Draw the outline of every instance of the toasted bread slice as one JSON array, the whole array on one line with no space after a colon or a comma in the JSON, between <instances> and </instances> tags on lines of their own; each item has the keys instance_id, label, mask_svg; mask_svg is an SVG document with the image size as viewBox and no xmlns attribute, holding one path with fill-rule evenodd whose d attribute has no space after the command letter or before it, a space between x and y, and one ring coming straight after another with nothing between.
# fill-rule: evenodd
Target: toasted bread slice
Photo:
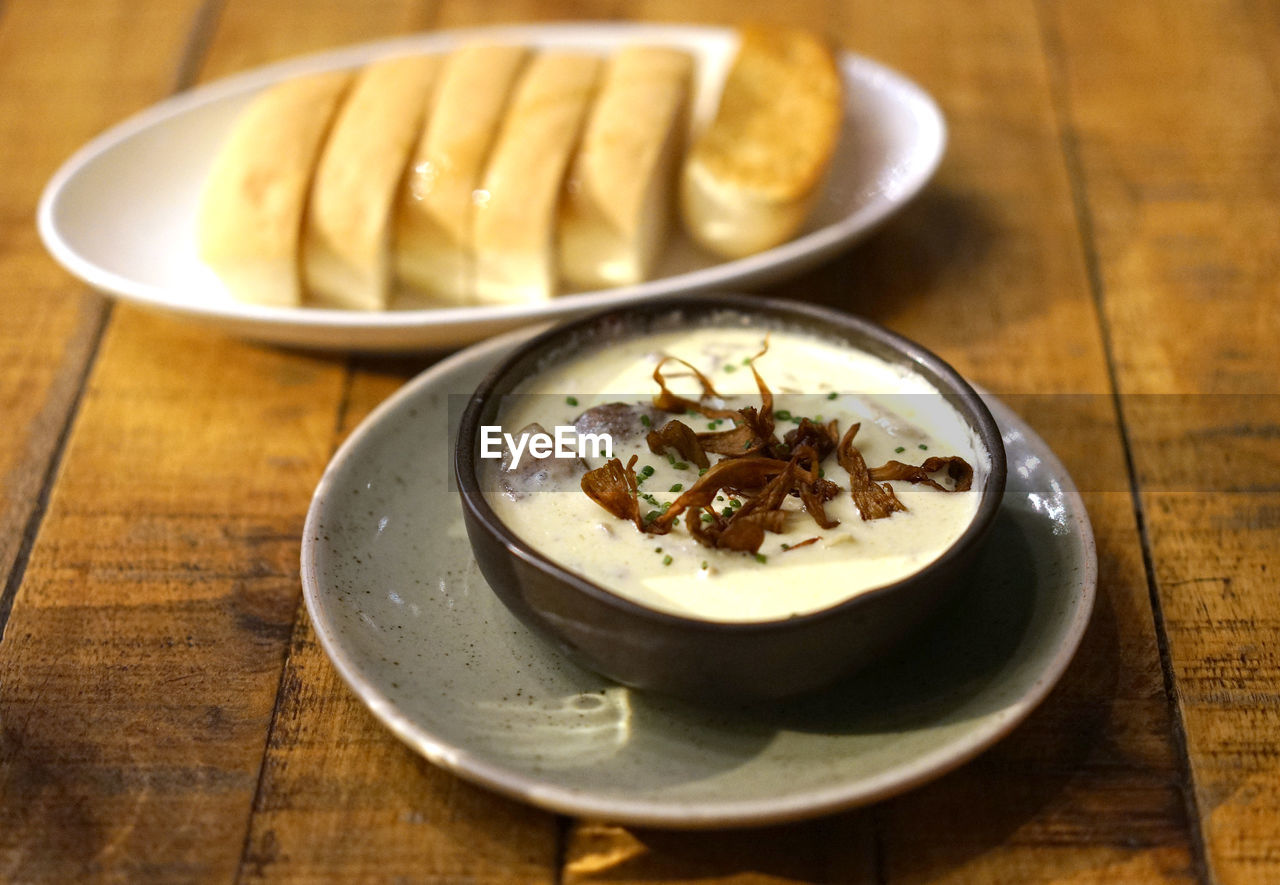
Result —
<instances>
[{"instance_id":1,"label":"toasted bread slice","mask_svg":"<svg viewBox=\"0 0 1280 885\"><path fill-rule=\"evenodd\" d=\"M393 205L411 150L420 133L432 86L441 62L440 56L409 56L372 63L359 73L337 116L317 166L306 216L303 247L303 273L308 293L316 304L351 309L379 310L387 308L390 286L390 235Z\"/></svg>"},{"instance_id":2,"label":"toasted bread slice","mask_svg":"<svg viewBox=\"0 0 1280 885\"><path fill-rule=\"evenodd\" d=\"M513 85L529 54L527 48L516 46L479 45L460 48L447 58L442 69L429 119L417 146L398 199L395 245L396 272L401 280L444 302L465 303L473 301L472 223L474 215L473 193L479 186L486 161L498 133Z\"/></svg>"},{"instance_id":3,"label":"toasted bread slice","mask_svg":"<svg viewBox=\"0 0 1280 885\"><path fill-rule=\"evenodd\" d=\"M554 233L557 205L566 168L576 144L598 80L601 62L596 56L550 50L533 58L519 79L482 182L474 225L474 244L476 259L476 298L482 303L517 303L549 299L555 293L556 273Z\"/></svg>"},{"instance_id":4,"label":"toasted bread slice","mask_svg":"<svg viewBox=\"0 0 1280 885\"><path fill-rule=\"evenodd\" d=\"M833 55L827 44L808 32L798 29L753 27L742 29L740 47L728 74L716 116L688 154L681 177L681 211L688 232L705 248L727 257L739 257L772 247L790 238L804 222L835 149L843 112L842 83Z\"/></svg>"},{"instance_id":5,"label":"toasted bread slice","mask_svg":"<svg viewBox=\"0 0 1280 885\"><path fill-rule=\"evenodd\" d=\"M198 255L219 275L236 299L270 306L298 306L303 302L299 265L300 234L310 180L323 142L336 109L352 78L347 71L297 77L277 84L256 97L237 118L228 137L220 149L207 180L198 217Z\"/></svg>"},{"instance_id":6,"label":"toasted bread slice","mask_svg":"<svg viewBox=\"0 0 1280 885\"><path fill-rule=\"evenodd\" d=\"M580 144L568 174L561 207L559 237L560 275L569 285L581 288L596 288L637 283L647 278L669 232L679 158L685 142L693 66L692 56L679 50L638 46L623 48L609 60Z\"/></svg>"}]
</instances>

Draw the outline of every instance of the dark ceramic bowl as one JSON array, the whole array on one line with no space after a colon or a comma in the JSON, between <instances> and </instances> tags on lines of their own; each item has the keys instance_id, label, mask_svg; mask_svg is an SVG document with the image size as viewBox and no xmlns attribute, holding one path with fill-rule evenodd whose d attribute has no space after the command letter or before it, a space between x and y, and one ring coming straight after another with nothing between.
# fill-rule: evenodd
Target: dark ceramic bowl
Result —
<instances>
[{"instance_id":1,"label":"dark ceramic bowl","mask_svg":"<svg viewBox=\"0 0 1280 885\"><path fill-rule=\"evenodd\" d=\"M661 299L563 324L528 341L493 370L472 396L461 419L454 460L467 532L481 571L497 595L518 618L559 647L572 660L628 686L704 701L734 702L776 699L819 689L877 659L904 640L963 580L1000 507L1006 476L1005 453L998 428L980 397L952 368L931 352L869 321L801 303L734 296L687 296ZM661 330L710 323L727 314L752 319L762 328L789 328L840 341L892 363L907 365L939 389L967 422L989 455L989 471L979 477L981 498L975 518L961 537L936 560L909 576L812 613L764 622L718 622L660 612L622 597L568 569L521 540L496 515L480 489L479 427L495 424L502 397L528 377L582 349Z\"/></svg>"}]
</instances>

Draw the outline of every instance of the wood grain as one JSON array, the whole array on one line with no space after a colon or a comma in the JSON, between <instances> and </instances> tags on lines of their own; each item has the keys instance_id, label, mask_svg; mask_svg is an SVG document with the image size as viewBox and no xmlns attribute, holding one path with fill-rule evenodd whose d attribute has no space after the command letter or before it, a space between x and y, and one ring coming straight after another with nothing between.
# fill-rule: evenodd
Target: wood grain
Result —
<instances>
[{"instance_id":1,"label":"wood grain","mask_svg":"<svg viewBox=\"0 0 1280 885\"><path fill-rule=\"evenodd\" d=\"M1280 318L1274 308L1280 285L1280 182L1274 149L1280 134L1274 11L1264 5L1224 3L1177 6L1128 6L1094 3L1044 8L1079 164L1082 203L1096 240L1098 293L1110 333L1117 381L1132 448L1168 659L1185 731L1209 873L1222 882L1274 882L1280 875L1280 602L1275 591L1275 552L1280 546L1280 469L1274 443L1280 424L1280 390L1275 371Z\"/></svg>"},{"instance_id":2,"label":"wood grain","mask_svg":"<svg viewBox=\"0 0 1280 885\"><path fill-rule=\"evenodd\" d=\"M297 543L308 496L331 451L344 374L343 363L265 349L121 308L110 323L8 626L1 657L4 776L21 802L5 802L5 858L15 879L61 881L94 878L167 881L230 878L239 866L270 720L298 599ZM139 33L168 48L203 42L184 30L137 30L148 22L114 7L70 30L85 42L106 41L84 55L108 67L129 56ZM329 27L323 42L331 43L389 26L364 7L358 17L335 9L327 18L295 9L299 22L257 21L277 54L291 53L300 39L281 26ZM79 84L99 82L86 70Z\"/></svg>"},{"instance_id":3,"label":"wood grain","mask_svg":"<svg viewBox=\"0 0 1280 885\"><path fill-rule=\"evenodd\" d=\"M94 0L73 7L14 1L0 8L0 170L0 279L5 283L0 318L0 409L6 420L0 423L0 574L7 577L25 555L27 525L42 505L41 495L106 315L103 300L87 292L54 264L40 244L34 224L37 200L45 182L78 145L114 120L164 96L175 86L187 30L198 7L198 2L121 4ZM127 16L156 39L144 47L131 46L130 35L110 25ZM11 601L12 584L0 599L0 628ZM53 112L32 113L33 100Z\"/></svg>"},{"instance_id":4,"label":"wood grain","mask_svg":"<svg viewBox=\"0 0 1280 885\"><path fill-rule=\"evenodd\" d=\"M332 444L333 416L308 404L338 398L342 370L327 361L287 356L219 339L208 332L119 309L106 337L0 652L4 773L20 803L4 803L6 850L19 880L71 881L83 878L183 880L223 877L237 865L297 596L297 542L301 505L282 507L281 502L304 502ZM22 823L51 832L52 839L32 839Z\"/></svg>"},{"instance_id":5,"label":"wood grain","mask_svg":"<svg viewBox=\"0 0 1280 885\"><path fill-rule=\"evenodd\" d=\"M9 578L0 605L1 630L18 587L69 417L79 395L107 313L105 305L54 264L38 241L34 225L36 201L45 181L78 144L118 118L165 96L180 81L186 38L200 7L197 2L118 2L95 0L70 6L11 1L0 8L0 182L0 275L4 288L0 319L0 460L0 573ZM0 658L0 824L0 877L9 881L68 878L97 867L117 848L99 825L113 810L82 807L76 774L89 768L100 772L98 747L82 738L100 714L94 707L77 709L75 691L62 694L43 659L20 676L12 667L14 647L29 639L27 618L5 629ZM105 629L92 640L107 648L118 638ZM75 625L73 608L56 614ZM33 710L47 710L44 722L34 721ZM152 39L139 46L134 34L145 33ZM87 623L72 629L84 641ZM61 666L75 666L72 654ZM63 650L76 649L74 638Z\"/></svg>"},{"instance_id":6,"label":"wood grain","mask_svg":"<svg viewBox=\"0 0 1280 885\"><path fill-rule=\"evenodd\" d=\"M1280 548L1280 385L1275 378L1280 239L1280 15L1255 0L1133 4L996 0L976 6L810 0L779 7L754 0L501 0L495 3L313 0L281 7L238 0L48 3L0 3L0 574L19 566L0 605L0 733L0 879L8 881L430 881L610 883L1280 881L1280 614L1274 549ZM310 493L339 438L429 359L386 361L324 357L264 348L125 308L110 311L47 258L30 224L39 188L60 161L91 134L196 76L205 80L289 55L426 28L530 20L621 17L728 24L783 16L906 71L940 99L952 130L949 154L934 185L862 247L772 292L861 312L921 341L1017 408L1064 459L1085 494L1099 544L1099 605L1077 660L1040 710L996 748L934 784L870 808L767 831L679 834L560 819L470 786L419 759L373 719L329 665L299 604L297 542Z\"/></svg>"}]
</instances>

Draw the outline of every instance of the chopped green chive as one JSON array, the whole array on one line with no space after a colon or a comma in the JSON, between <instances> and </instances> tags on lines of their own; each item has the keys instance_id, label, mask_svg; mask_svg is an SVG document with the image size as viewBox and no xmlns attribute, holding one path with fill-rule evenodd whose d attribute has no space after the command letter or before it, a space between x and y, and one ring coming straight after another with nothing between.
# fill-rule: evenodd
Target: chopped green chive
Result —
<instances>
[{"instance_id":1,"label":"chopped green chive","mask_svg":"<svg viewBox=\"0 0 1280 885\"><path fill-rule=\"evenodd\" d=\"M709 468L700 468L697 475L701 476L707 473Z\"/></svg>"},{"instance_id":2,"label":"chopped green chive","mask_svg":"<svg viewBox=\"0 0 1280 885\"><path fill-rule=\"evenodd\" d=\"M732 509L736 510L742 507L742 502L736 498L731 500L729 505Z\"/></svg>"},{"instance_id":3,"label":"chopped green chive","mask_svg":"<svg viewBox=\"0 0 1280 885\"><path fill-rule=\"evenodd\" d=\"M659 506L659 501L652 495L647 493L643 493L639 496L647 502L655 506Z\"/></svg>"},{"instance_id":4,"label":"chopped green chive","mask_svg":"<svg viewBox=\"0 0 1280 885\"><path fill-rule=\"evenodd\" d=\"M709 567L708 562L704 560L701 564L701 569L706 571Z\"/></svg>"},{"instance_id":5,"label":"chopped green chive","mask_svg":"<svg viewBox=\"0 0 1280 885\"><path fill-rule=\"evenodd\" d=\"M815 415L811 420L815 423L820 423L823 421L823 417L820 415Z\"/></svg>"},{"instance_id":6,"label":"chopped green chive","mask_svg":"<svg viewBox=\"0 0 1280 885\"><path fill-rule=\"evenodd\" d=\"M818 474L819 478L821 478L825 477L825 469L820 467L819 466Z\"/></svg>"},{"instance_id":7,"label":"chopped green chive","mask_svg":"<svg viewBox=\"0 0 1280 885\"><path fill-rule=\"evenodd\" d=\"M778 420L787 421L792 420L792 414L787 410L776 410L775 415Z\"/></svg>"},{"instance_id":8,"label":"chopped green chive","mask_svg":"<svg viewBox=\"0 0 1280 885\"><path fill-rule=\"evenodd\" d=\"M749 440L743 444L743 450L747 450L751 448L753 444L754 440Z\"/></svg>"},{"instance_id":9,"label":"chopped green chive","mask_svg":"<svg viewBox=\"0 0 1280 885\"><path fill-rule=\"evenodd\" d=\"M662 563L664 566L668 566L672 564L673 560L672 556L668 554L663 557Z\"/></svg>"},{"instance_id":10,"label":"chopped green chive","mask_svg":"<svg viewBox=\"0 0 1280 885\"><path fill-rule=\"evenodd\" d=\"M648 465L643 465L640 472L643 476L647 477L652 476L655 470L652 466Z\"/></svg>"},{"instance_id":11,"label":"chopped green chive","mask_svg":"<svg viewBox=\"0 0 1280 885\"><path fill-rule=\"evenodd\" d=\"M646 414L641 414L639 419L643 426L648 427L652 426L652 421L650 417Z\"/></svg>"},{"instance_id":12,"label":"chopped green chive","mask_svg":"<svg viewBox=\"0 0 1280 885\"><path fill-rule=\"evenodd\" d=\"M716 498L717 501L724 501L725 499L723 495L718 495Z\"/></svg>"},{"instance_id":13,"label":"chopped green chive","mask_svg":"<svg viewBox=\"0 0 1280 885\"><path fill-rule=\"evenodd\" d=\"M918 448L921 450L927 450L928 446L925 444L919 444Z\"/></svg>"},{"instance_id":14,"label":"chopped green chive","mask_svg":"<svg viewBox=\"0 0 1280 885\"><path fill-rule=\"evenodd\" d=\"M664 502L661 506L662 513L666 513L671 507L671 502Z\"/></svg>"},{"instance_id":15,"label":"chopped green chive","mask_svg":"<svg viewBox=\"0 0 1280 885\"><path fill-rule=\"evenodd\" d=\"M747 357L742 360L742 366L750 366L752 362L752 357Z\"/></svg>"},{"instance_id":16,"label":"chopped green chive","mask_svg":"<svg viewBox=\"0 0 1280 885\"><path fill-rule=\"evenodd\" d=\"M730 373L736 371L737 366L730 364L726 364L723 368L723 372Z\"/></svg>"},{"instance_id":17,"label":"chopped green chive","mask_svg":"<svg viewBox=\"0 0 1280 885\"><path fill-rule=\"evenodd\" d=\"M758 562L762 563L767 563L767 555L760 553L755 554L755 558Z\"/></svg>"},{"instance_id":18,"label":"chopped green chive","mask_svg":"<svg viewBox=\"0 0 1280 885\"><path fill-rule=\"evenodd\" d=\"M644 518L646 522L652 522L657 519L660 515L659 511L655 510L650 510L652 511L647 512ZM658 547L657 550L661 550Z\"/></svg>"},{"instance_id":19,"label":"chopped green chive","mask_svg":"<svg viewBox=\"0 0 1280 885\"><path fill-rule=\"evenodd\" d=\"M669 491L673 493L679 492L683 489L682 483L675 483L670 487Z\"/></svg>"},{"instance_id":20,"label":"chopped green chive","mask_svg":"<svg viewBox=\"0 0 1280 885\"><path fill-rule=\"evenodd\" d=\"M690 466L686 463L681 461L682 462L673 462L672 466L678 470L686 470Z\"/></svg>"},{"instance_id":21,"label":"chopped green chive","mask_svg":"<svg viewBox=\"0 0 1280 885\"><path fill-rule=\"evenodd\" d=\"M899 446L894 449L895 453L902 453L905 451L905 447L901 446Z\"/></svg>"},{"instance_id":22,"label":"chopped green chive","mask_svg":"<svg viewBox=\"0 0 1280 885\"><path fill-rule=\"evenodd\" d=\"M710 523L714 521L714 517L710 514L704 512L701 515L701 521L706 523Z\"/></svg>"},{"instance_id":23,"label":"chopped green chive","mask_svg":"<svg viewBox=\"0 0 1280 885\"><path fill-rule=\"evenodd\" d=\"M837 392L833 391L828 393L827 398L829 400L835 400L838 396Z\"/></svg>"},{"instance_id":24,"label":"chopped green chive","mask_svg":"<svg viewBox=\"0 0 1280 885\"><path fill-rule=\"evenodd\" d=\"M678 517L676 517L672 519L671 524L673 526L678 526L680 522Z\"/></svg>"},{"instance_id":25,"label":"chopped green chive","mask_svg":"<svg viewBox=\"0 0 1280 885\"><path fill-rule=\"evenodd\" d=\"M786 543L782 543L780 548L784 551L785 551L790 549L790 545Z\"/></svg>"},{"instance_id":26,"label":"chopped green chive","mask_svg":"<svg viewBox=\"0 0 1280 885\"><path fill-rule=\"evenodd\" d=\"M570 406L576 406L580 403L577 398L572 396L568 396L565 400L566 404Z\"/></svg>"},{"instance_id":27,"label":"chopped green chive","mask_svg":"<svg viewBox=\"0 0 1280 885\"><path fill-rule=\"evenodd\" d=\"M721 516L726 519L730 518L733 514L733 510L729 507L725 507L721 512Z\"/></svg>"}]
</instances>

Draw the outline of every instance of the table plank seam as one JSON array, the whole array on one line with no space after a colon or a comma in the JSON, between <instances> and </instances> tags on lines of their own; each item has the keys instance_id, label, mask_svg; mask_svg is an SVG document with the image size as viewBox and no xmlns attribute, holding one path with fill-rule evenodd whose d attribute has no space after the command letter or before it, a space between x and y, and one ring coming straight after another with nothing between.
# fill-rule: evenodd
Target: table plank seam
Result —
<instances>
[{"instance_id":1,"label":"table plank seam","mask_svg":"<svg viewBox=\"0 0 1280 885\"><path fill-rule=\"evenodd\" d=\"M31 554L46 513L53 486L63 459L71 432L74 427L114 309L114 302L105 299L97 308L98 315L93 319L83 360L74 382L74 390L61 426L53 444L32 509L26 521L20 542L0 596L0 643L3 638L19 590L25 577ZM171 93L177 93L189 88L196 82L200 61L206 53L223 0L206 0L196 12L188 38L180 53ZM0 23L7 12L7 0L0 0Z\"/></svg>"},{"instance_id":2,"label":"table plank seam","mask_svg":"<svg viewBox=\"0 0 1280 885\"><path fill-rule=\"evenodd\" d=\"M886 841L886 835L889 825L885 818L886 802L880 802L872 806L869 811L872 856L871 861L871 872L876 885L888 885L891 880L888 867Z\"/></svg>"},{"instance_id":3,"label":"table plank seam","mask_svg":"<svg viewBox=\"0 0 1280 885\"><path fill-rule=\"evenodd\" d=\"M193 87L198 79L200 69L209 50L224 4L225 0L206 0L200 6L193 17L191 30L182 48L174 80L173 93L179 93Z\"/></svg>"},{"instance_id":4,"label":"table plank seam","mask_svg":"<svg viewBox=\"0 0 1280 885\"><path fill-rule=\"evenodd\" d=\"M290 641L282 657L275 695L259 762L253 797L246 817L242 847L234 878L236 885L244 881L252 847L255 817L262 803L267 771L267 763L283 701L285 682L302 619L306 617L305 604L299 599L290 631Z\"/></svg>"},{"instance_id":5,"label":"table plank seam","mask_svg":"<svg viewBox=\"0 0 1280 885\"><path fill-rule=\"evenodd\" d=\"M32 552L47 510L53 486L62 463L70 436L81 407L91 373L97 359L113 309L112 303L107 302L97 305L97 316L92 320L87 347L73 385L74 389L60 428L53 444L36 496L25 524L22 536L0 598L0 643L2 643L17 595L25 577ZM0 16L5 9L0 4ZM91 294L87 297L100 297Z\"/></svg>"},{"instance_id":6,"label":"table plank seam","mask_svg":"<svg viewBox=\"0 0 1280 885\"><path fill-rule=\"evenodd\" d=\"M1275 64L1271 62L1271 55L1261 36L1263 25L1257 24L1248 31L1252 38L1256 52L1263 61L1262 68L1273 94L1280 98L1280 74L1277 70ZM1242 18L1248 21L1257 21L1256 8L1246 0L1237 0L1236 5ZM0 0L0 9L4 1Z\"/></svg>"},{"instance_id":7,"label":"table plank seam","mask_svg":"<svg viewBox=\"0 0 1280 885\"><path fill-rule=\"evenodd\" d=\"M299 598L295 610L288 644L282 657L272 709L262 747L253 797L246 820L241 853L236 867L235 884L244 881L253 845L254 821L263 803L267 777L268 759L285 699L284 687L303 622L307 615L305 601ZM344 361L342 384L336 408L329 452L330 460L336 452L344 436L343 430L350 407L355 376L351 358L347 357Z\"/></svg>"},{"instance_id":8,"label":"table plank seam","mask_svg":"<svg viewBox=\"0 0 1280 885\"><path fill-rule=\"evenodd\" d=\"M1105 308L1106 296L1092 213L1085 187L1085 170L1081 159L1066 86L1066 49L1044 8L1044 0L1033 0L1048 70L1050 99L1068 175L1072 206L1081 241L1086 273L1100 334L1113 409L1129 482L1129 493L1138 533L1166 699L1169 708L1172 737L1176 753L1195 873L1201 882L1216 882L1210 864L1191 762L1187 735L1172 662L1147 523L1133 451L1131 436L1120 394L1113 335Z\"/></svg>"},{"instance_id":9,"label":"table plank seam","mask_svg":"<svg viewBox=\"0 0 1280 885\"><path fill-rule=\"evenodd\" d=\"M570 836L574 821L569 816L556 814L555 819L555 845L553 851L553 885L564 885L569 851Z\"/></svg>"}]
</instances>

